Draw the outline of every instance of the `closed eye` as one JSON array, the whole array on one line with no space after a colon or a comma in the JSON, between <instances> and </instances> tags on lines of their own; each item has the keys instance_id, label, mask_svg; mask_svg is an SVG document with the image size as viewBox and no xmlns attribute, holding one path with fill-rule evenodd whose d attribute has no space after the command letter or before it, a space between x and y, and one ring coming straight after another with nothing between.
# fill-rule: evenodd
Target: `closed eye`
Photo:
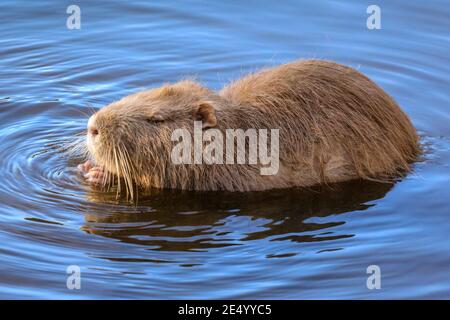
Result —
<instances>
[{"instance_id":1,"label":"closed eye","mask_svg":"<svg viewBox=\"0 0 450 320\"><path fill-rule=\"evenodd\" d=\"M159 118L147 118L146 120L147 122L152 124L164 122L164 120Z\"/></svg>"}]
</instances>

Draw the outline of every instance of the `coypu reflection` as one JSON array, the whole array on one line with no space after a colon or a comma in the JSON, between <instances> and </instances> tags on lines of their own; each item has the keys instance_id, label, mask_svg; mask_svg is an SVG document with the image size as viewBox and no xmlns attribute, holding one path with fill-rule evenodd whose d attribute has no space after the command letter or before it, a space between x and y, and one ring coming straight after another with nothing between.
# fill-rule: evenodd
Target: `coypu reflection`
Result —
<instances>
[{"instance_id":1,"label":"coypu reflection","mask_svg":"<svg viewBox=\"0 0 450 320\"><path fill-rule=\"evenodd\" d=\"M117 239L124 242L150 246L155 250L176 251L197 250L236 245L241 241L260 239L271 237L275 240L289 239L298 242L320 241L350 237L354 235L335 235L316 237L312 235L300 235L299 233L323 229L342 224L345 222L333 222L321 224L304 222L309 217L323 217L334 214L340 214L357 210L364 210L371 206L366 202L383 198L394 184L363 181L353 181L332 185L327 188L306 190L295 189L283 190L273 190L268 192L235 193L213 192L186 192L163 190L158 190L140 198L138 206L122 206L112 205L106 208L99 203L115 202L115 193L106 194L93 192L89 194L89 200L98 204L94 204L85 215L85 224L82 229L89 233Z\"/></svg>"}]
</instances>

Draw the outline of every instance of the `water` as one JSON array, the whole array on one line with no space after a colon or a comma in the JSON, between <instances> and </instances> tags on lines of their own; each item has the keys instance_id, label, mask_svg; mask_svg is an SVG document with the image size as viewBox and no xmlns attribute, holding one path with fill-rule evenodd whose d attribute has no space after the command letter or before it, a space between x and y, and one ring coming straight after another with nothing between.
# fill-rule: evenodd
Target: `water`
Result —
<instances>
[{"instance_id":1,"label":"water","mask_svg":"<svg viewBox=\"0 0 450 320\"><path fill-rule=\"evenodd\" d=\"M382 30L366 29L366 2L334 1L247 1L139 2L129 3L76 1L81 9L81 30L67 30L66 25L66 3L47 1L31 2L1 1L0 11L0 298L387 298L450 298L450 212L448 203L450 174L449 42L450 8L445 1L377 1L381 8ZM326 58L350 65L371 77L397 100L419 131L425 154L412 173L393 185L370 183L352 183L336 186L331 190L289 190L242 194L171 192L156 192L142 197L137 207L115 199L115 192L101 193L84 184L75 168L79 160L66 156L57 148L85 128L87 116L91 111L134 91L193 76L216 90L229 80L259 68L289 61L298 58ZM82 290L68 290L66 269L70 264L81 267ZM382 290L367 290L368 265L379 265L382 275Z\"/></svg>"}]
</instances>

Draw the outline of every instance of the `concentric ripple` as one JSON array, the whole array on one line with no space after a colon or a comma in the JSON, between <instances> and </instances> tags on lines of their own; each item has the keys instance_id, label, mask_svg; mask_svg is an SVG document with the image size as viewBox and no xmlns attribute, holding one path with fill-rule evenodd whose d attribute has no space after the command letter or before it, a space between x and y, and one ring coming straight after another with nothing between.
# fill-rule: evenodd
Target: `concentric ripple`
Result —
<instances>
[{"instance_id":1,"label":"concentric ripple","mask_svg":"<svg viewBox=\"0 0 450 320\"><path fill-rule=\"evenodd\" d=\"M78 200L83 189L79 179L73 167L69 167L61 152L61 146L67 142L67 137L72 135L81 128L68 129L63 120L57 121L50 121L38 117L27 120L21 121L0 130L0 143L2 147L0 155L0 165L2 169L3 191L12 195L21 194L22 199L31 203L49 205L59 205L76 201Z\"/></svg>"}]
</instances>

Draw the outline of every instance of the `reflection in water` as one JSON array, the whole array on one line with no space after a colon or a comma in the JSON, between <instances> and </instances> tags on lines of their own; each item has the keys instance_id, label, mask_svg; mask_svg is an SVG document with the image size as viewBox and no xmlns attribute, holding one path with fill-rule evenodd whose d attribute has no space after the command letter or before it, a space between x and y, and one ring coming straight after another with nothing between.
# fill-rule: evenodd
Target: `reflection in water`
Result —
<instances>
[{"instance_id":1,"label":"reflection in water","mask_svg":"<svg viewBox=\"0 0 450 320\"><path fill-rule=\"evenodd\" d=\"M382 198L392 188L392 184L362 181L354 181L317 189L305 190L295 189L248 193L206 192L202 193L160 190L153 190L150 194L141 196L138 206L112 206L106 213L103 207L90 207L85 214L85 225L81 228L86 232L130 243L148 246L153 250L175 251L206 250L213 248L236 245L244 241L268 238L272 241L281 240L290 240L296 242L309 242L339 239L354 236L350 234L317 236L317 231L342 224L345 222L330 222L322 224L306 222L309 217L323 217L334 214L340 214L357 210L364 210L370 206L367 202ZM115 193L90 192L88 201L102 203L115 201ZM313 231L314 235L304 234Z\"/></svg>"}]
</instances>

